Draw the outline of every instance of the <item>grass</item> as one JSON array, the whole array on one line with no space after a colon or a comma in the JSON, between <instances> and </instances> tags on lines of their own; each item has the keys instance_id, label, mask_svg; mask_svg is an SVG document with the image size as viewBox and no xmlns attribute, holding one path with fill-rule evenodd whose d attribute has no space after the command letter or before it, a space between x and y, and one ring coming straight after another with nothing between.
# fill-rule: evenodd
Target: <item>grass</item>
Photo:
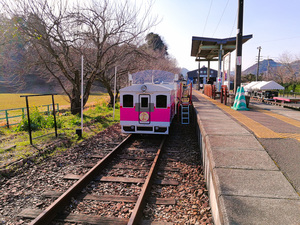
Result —
<instances>
[{"instance_id":1,"label":"grass","mask_svg":"<svg viewBox=\"0 0 300 225\"><path fill-rule=\"evenodd\" d=\"M29 94L0 94L0 110L18 108L26 107L26 105L25 98L19 96L26 95L31 95ZM28 98L29 100L29 106L38 106L52 104L52 100L51 96L40 96L38 97L32 97ZM61 106L63 106L70 107L70 103L68 97L65 95L55 95L54 98L55 103L57 103ZM108 94L104 94L100 93L102 94L94 94L90 95L89 99L87 104L91 103L96 102L102 101L103 97L107 97L108 99Z\"/></svg>"},{"instance_id":2,"label":"grass","mask_svg":"<svg viewBox=\"0 0 300 225\"><path fill-rule=\"evenodd\" d=\"M6 125L6 119L5 111L1 111L1 110L8 109L22 108L27 106L24 98L19 94L0 94L0 122L0 127ZM46 107L40 107L43 105L48 105L52 104L52 96L38 96L29 98L29 106L32 107L38 106L40 111L46 111L49 109ZM93 104L100 104L104 101L108 101L109 97L108 94L99 93L101 94L94 94L90 95L89 99L86 106ZM54 98L55 104L59 104L59 109L65 109L70 107L69 101L66 95L55 95ZM15 124L21 121L22 109L15 110L8 110L8 117L13 117L13 118L9 118L9 124ZM48 108L51 110L53 107ZM23 110L26 112L26 109ZM18 117L14 117L15 116L20 116ZM26 95L28 94L23 94Z\"/></svg>"},{"instance_id":3,"label":"grass","mask_svg":"<svg viewBox=\"0 0 300 225\"><path fill-rule=\"evenodd\" d=\"M52 144L57 141L68 143L58 147L50 152L48 152L46 156L50 156L66 150L71 146L81 141L76 134L75 129L80 128L81 120L80 115L73 115L68 111L57 116L57 118L60 122L61 126L58 130L59 137L57 139L54 134L46 135L46 134L54 132L54 128L43 128L33 132L32 137L43 136L33 140L33 147L29 142L29 137L28 132L24 131L15 132L15 128L8 129L6 128L0 128L0 139L4 137L2 144L0 141L0 167L14 161L32 156L43 150L47 145ZM119 105L116 106L115 117L113 121L113 109L107 106L108 100L107 96L102 96L99 100L99 96L96 97L98 101L94 107L84 111L83 124L84 122L83 139L91 137L108 127L119 122ZM1 148L15 143L16 147L8 151L5 151ZM43 114L44 118L48 116Z\"/></svg>"}]
</instances>

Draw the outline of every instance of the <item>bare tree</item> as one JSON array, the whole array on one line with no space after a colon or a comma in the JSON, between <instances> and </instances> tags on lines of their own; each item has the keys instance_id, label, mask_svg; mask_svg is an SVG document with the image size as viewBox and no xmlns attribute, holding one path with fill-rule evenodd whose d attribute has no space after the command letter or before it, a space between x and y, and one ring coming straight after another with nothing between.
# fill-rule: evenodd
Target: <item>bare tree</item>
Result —
<instances>
[{"instance_id":1,"label":"bare tree","mask_svg":"<svg viewBox=\"0 0 300 225\"><path fill-rule=\"evenodd\" d=\"M14 17L13 19L9 19L2 14L0 17L0 78L0 84L1 90L8 91L12 89L17 90L22 87L24 83L21 76L16 75L16 70L20 74L24 74L29 71L25 71L26 67L24 64L24 60L26 53L26 41L17 29L14 22Z\"/></svg>"},{"instance_id":2,"label":"bare tree","mask_svg":"<svg viewBox=\"0 0 300 225\"><path fill-rule=\"evenodd\" d=\"M177 65L177 61L173 58L166 54L164 49L161 51L154 50L150 48L144 46L140 49L142 49L143 54L139 54L135 61L133 65L140 70L158 70L170 72L176 74L177 74L181 71Z\"/></svg>"},{"instance_id":3,"label":"bare tree","mask_svg":"<svg viewBox=\"0 0 300 225\"><path fill-rule=\"evenodd\" d=\"M80 75L81 71L80 62L81 55L84 57L84 78L85 88L83 97L84 106L87 101L91 90L92 85L96 79L99 79L106 88L112 99L111 73L110 72L116 65L123 69L123 73L119 73L118 75L126 74L125 70L131 67L127 65L123 65L124 62L130 62L144 38L145 33L156 23L156 20L151 18L150 14L152 3L144 8L137 8L126 0L121 2L111 0L95 1L84 3L70 3L66 0L28 0L24 1L20 0L1 0L2 7L11 18L17 18L16 25L21 33L25 36L28 41L28 48L32 48L36 53L28 56L34 66L39 66L39 72L52 77L59 83L65 93L69 98L71 105L71 112L75 114L80 112L80 86L81 80Z\"/></svg>"},{"instance_id":4,"label":"bare tree","mask_svg":"<svg viewBox=\"0 0 300 225\"><path fill-rule=\"evenodd\" d=\"M284 84L285 83L286 71L284 67L279 67L275 69L273 73L273 77L275 81L281 84Z\"/></svg>"},{"instance_id":5,"label":"bare tree","mask_svg":"<svg viewBox=\"0 0 300 225\"><path fill-rule=\"evenodd\" d=\"M292 55L286 52L282 54L281 54L279 58L279 63L282 65L276 69L274 74L275 78L278 82L282 84L287 83L292 85L293 87L293 91L295 91L296 85L300 78L299 73L300 65L300 61L296 56L292 56Z\"/></svg>"}]
</instances>

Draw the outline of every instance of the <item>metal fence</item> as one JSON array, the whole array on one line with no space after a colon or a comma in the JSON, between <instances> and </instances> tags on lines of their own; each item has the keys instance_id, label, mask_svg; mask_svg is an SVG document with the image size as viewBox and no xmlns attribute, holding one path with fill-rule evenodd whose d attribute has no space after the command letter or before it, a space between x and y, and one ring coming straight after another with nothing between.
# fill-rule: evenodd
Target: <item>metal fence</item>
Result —
<instances>
[{"instance_id":1,"label":"metal fence","mask_svg":"<svg viewBox=\"0 0 300 225\"><path fill-rule=\"evenodd\" d=\"M300 98L300 93L298 92L279 92L279 96L286 97Z\"/></svg>"},{"instance_id":2,"label":"metal fence","mask_svg":"<svg viewBox=\"0 0 300 225\"><path fill-rule=\"evenodd\" d=\"M11 126L19 124L21 120L21 118L27 115L26 107L22 107L24 108L14 108L10 109L0 110L0 127L5 127L9 128ZM38 106L38 107L40 110L40 112L50 115L52 110L53 110L53 105L51 104L46 105ZM57 103L55 108L56 112L59 112L59 104Z\"/></svg>"}]
</instances>

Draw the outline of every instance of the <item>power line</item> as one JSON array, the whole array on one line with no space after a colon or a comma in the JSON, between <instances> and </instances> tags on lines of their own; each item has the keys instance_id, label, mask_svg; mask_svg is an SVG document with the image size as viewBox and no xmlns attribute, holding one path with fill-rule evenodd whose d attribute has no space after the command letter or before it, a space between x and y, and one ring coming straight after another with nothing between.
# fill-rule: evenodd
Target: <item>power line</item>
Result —
<instances>
[{"instance_id":1,"label":"power line","mask_svg":"<svg viewBox=\"0 0 300 225\"><path fill-rule=\"evenodd\" d=\"M237 10L234 22L232 28L231 32L229 36L231 37L232 34L235 27L236 27L236 23L238 12Z\"/></svg>"},{"instance_id":2,"label":"power line","mask_svg":"<svg viewBox=\"0 0 300 225\"><path fill-rule=\"evenodd\" d=\"M204 27L202 35L203 38L204 34L206 27L209 15L210 15L212 5L213 1L214 0L211 0L211 2L208 14L207 15Z\"/></svg>"},{"instance_id":3,"label":"power line","mask_svg":"<svg viewBox=\"0 0 300 225\"><path fill-rule=\"evenodd\" d=\"M227 2L224 8L221 16L216 28L212 36L213 37L218 28L219 25L222 19L224 14L229 2L229 0L227 0Z\"/></svg>"}]
</instances>

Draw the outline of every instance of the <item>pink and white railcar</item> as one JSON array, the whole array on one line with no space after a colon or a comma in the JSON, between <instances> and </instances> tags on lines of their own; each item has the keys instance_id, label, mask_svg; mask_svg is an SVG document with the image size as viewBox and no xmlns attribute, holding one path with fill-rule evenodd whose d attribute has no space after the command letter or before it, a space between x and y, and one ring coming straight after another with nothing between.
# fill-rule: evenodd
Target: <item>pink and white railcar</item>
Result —
<instances>
[{"instance_id":1,"label":"pink and white railcar","mask_svg":"<svg viewBox=\"0 0 300 225\"><path fill-rule=\"evenodd\" d=\"M136 84L120 89L120 120L121 128L123 133L155 134L169 134L169 128L176 112L176 106L177 100L176 95L177 83L172 84Z\"/></svg>"}]
</instances>

